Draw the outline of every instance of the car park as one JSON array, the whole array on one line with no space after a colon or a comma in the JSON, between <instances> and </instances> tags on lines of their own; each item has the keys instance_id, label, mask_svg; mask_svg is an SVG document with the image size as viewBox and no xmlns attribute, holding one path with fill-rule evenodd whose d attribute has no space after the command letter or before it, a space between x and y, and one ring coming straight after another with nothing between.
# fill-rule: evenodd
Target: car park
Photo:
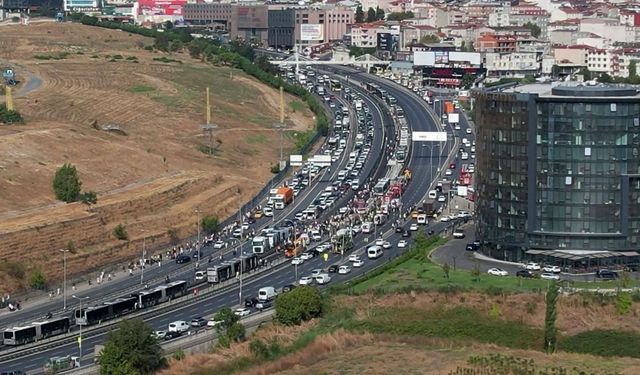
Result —
<instances>
[{"instance_id":1,"label":"car park","mask_svg":"<svg viewBox=\"0 0 640 375\"><path fill-rule=\"evenodd\" d=\"M243 317L248 315L252 312L251 311L250 309L245 307L246 308L238 308L234 310L234 314L240 317Z\"/></svg>"},{"instance_id":2,"label":"car park","mask_svg":"<svg viewBox=\"0 0 640 375\"><path fill-rule=\"evenodd\" d=\"M312 277L308 276L301 277L298 283L301 285L310 285L312 284L314 280Z\"/></svg>"},{"instance_id":3,"label":"car park","mask_svg":"<svg viewBox=\"0 0 640 375\"><path fill-rule=\"evenodd\" d=\"M508 274L508 272L507 271L500 268L492 268L487 271L487 272L489 275L500 276L507 276Z\"/></svg>"}]
</instances>

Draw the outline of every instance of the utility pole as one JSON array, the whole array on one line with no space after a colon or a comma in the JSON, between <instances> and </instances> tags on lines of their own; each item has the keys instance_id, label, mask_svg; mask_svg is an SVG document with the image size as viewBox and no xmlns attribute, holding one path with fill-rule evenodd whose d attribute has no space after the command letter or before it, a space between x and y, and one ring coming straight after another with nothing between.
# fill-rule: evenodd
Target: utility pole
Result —
<instances>
[{"instance_id":1,"label":"utility pole","mask_svg":"<svg viewBox=\"0 0 640 375\"><path fill-rule=\"evenodd\" d=\"M63 253L63 310L66 310L67 306L66 301L66 287L67 286L66 277L67 273L66 268L66 253L70 250L65 249L61 249L63 250L58 250Z\"/></svg>"},{"instance_id":2,"label":"utility pole","mask_svg":"<svg viewBox=\"0 0 640 375\"><path fill-rule=\"evenodd\" d=\"M203 132L208 133L209 137L209 152L212 156L214 151L213 142L213 132L218 126L211 123L211 114L210 95L210 91L208 86L206 89L206 104L205 108L206 118L206 123L201 126Z\"/></svg>"},{"instance_id":3,"label":"utility pole","mask_svg":"<svg viewBox=\"0 0 640 375\"><path fill-rule=\"evenodd\" d=\"M146 234L144 234L144 229L142 229L143 235L143 245L141 263L141 275L140 282L142 286L144 283L144 270L146 263L145 259L146 253Z\"/></svg>"},{"instance_id":4,"label":"utility pole","mask_svg":"<svg viewBox=\"0 0 640 375\"><path fill-rule=\"evenodd\" d=\"M284 119L285 121L284 108L284 93L282 85L280 88L280 115L279 122L273 126L280 131L280 149L279 170L284 169L284 164L286 164L283 159L283 131L285 126Z\"/></svg>"},{"instance_id":5,"label":"utility pole","mask_svg":"<svg viewBox=\"0 0 640 375\"><path fill-rule=\"evenodd\" d=\"M78 342L79 350L79 360L83 359L82 358L82 330L83 324L79 324L80 327L79 332ZM78 299L80 302L80 311L81 317L84 312L82 308L82 301L91 298L87 296L85 297L79 297L75 295L71 295L74 299ZM87 324L86 320L84 323Z\"/></svg>"},{"instance_id":6,"label":"utility pole","mask_svg":"<svg viewBox=\"0 0 640 375\"><path fill-rule=\"evenodd\" d=\"M240 259L241 265L239 279L239 302L241 306L243 301L242 299L243 275L243 266L244 260L242 256L242 241L244 237L243 221L241 205L241 198L240 191L238 188L238 204L239 208L238 213L239 211L240 232L241 234L237 249L239 250L240 255Z\"/></svg>"},{"instance_id":7,"label":"utility pole","mask_svg":"<svg viewBox=\"0 0 640 375\"><path fill-rule=\"evenodd\" d=\"M200 210L197 208L195 211L197 215L197 245L196 243L197 248L198 262L201 262L201 258L200 247L201 249L200 242L200 229L201 225L200 220Z\"/></svg>"}]
</instances>

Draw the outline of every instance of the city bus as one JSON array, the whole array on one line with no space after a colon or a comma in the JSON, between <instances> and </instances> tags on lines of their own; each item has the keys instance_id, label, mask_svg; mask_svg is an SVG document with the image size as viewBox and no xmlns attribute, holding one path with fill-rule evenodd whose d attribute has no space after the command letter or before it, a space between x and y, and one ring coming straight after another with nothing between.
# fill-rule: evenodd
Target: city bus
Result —
<instances>
[{"instance_id":1,"label":"city bus","mask_svg":"<svg viewBox=\"0 0 640 375\"><path fill-rule=\"evenodd\" d=\"M374 194L380 196L385 194L390 185L390 180L385 178L382 179L381 178L373 188Z\"/></svg>"},{"instance_id":2,"label":"city bus","mask_svg":"<svg viewBox=\"0 0 640 375\"><path fill-rule=\"evenodd\" d=\"M331 91L336 92L340 92L342 87L340 81L336 80L330 80L330 83Z\"/></svg>"},{"instance_id":3,"label":"city bus","mask_svg":"<svg viewBox=\"0 0 640 375\"><path fill-rule=\"evenodd\" d=\"M67 317L38 322L33 322L30 326L8 328L4 331L3 340L4 345L13 346L22 345L49 337L68 332L70 327L70 319Z\"/></svg>"}]
</instances>

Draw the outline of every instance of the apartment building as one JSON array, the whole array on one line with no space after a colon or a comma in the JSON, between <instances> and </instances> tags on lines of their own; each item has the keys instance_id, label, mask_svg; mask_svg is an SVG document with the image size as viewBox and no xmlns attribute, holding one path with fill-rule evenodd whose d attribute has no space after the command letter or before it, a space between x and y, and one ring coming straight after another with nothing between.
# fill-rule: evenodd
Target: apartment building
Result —
<instances>
[{"instance_id":1,"label":"apartment building","mask_svg":"<svg viewBox=\"0 0 640 375\"><path fill-rule=\"evenodd\" d=\"M387 27L385 26L385 22L381 20L376 22L359 24L352 24L350 33L351 37L351 45L356 47L367 48L377 47L377 33L384 33L388 31Z\"/></svg>"},{"instance_id":2,"label":"apartment building","mask_svg":"<svg viewBox=\"0 0 640 375\"><path fill-rule=\"evenodd\" d=\"M529 53L517 52L505 53L487 52L484 57L484 65L487 70L487 76L492 77L523 77L527 75L534 75L538 73L541 67L540 61L537 53Z\"/></svg>"}]
</instances>

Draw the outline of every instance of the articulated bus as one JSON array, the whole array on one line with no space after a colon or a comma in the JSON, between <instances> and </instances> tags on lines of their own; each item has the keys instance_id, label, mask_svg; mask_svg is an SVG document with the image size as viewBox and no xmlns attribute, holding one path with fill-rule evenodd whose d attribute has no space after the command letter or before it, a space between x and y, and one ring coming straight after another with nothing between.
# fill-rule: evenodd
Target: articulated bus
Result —
<instances>
[{"instance_id":1,"label":"articulated bus","mask_svg":"<svg viewBox=\"0 0 640 375\"><path fill-rule=\"evenodd\" d=\"M234 278L241 273L247 273L259 267L259 259L257 255L253 254L252 255L244 256L228 261L216 266L207 269L208 283L220 283Z\"/></svg>"},{"instance_id":2,"label":"articulated bus","mask_svg":"<svg viewBox=\"0 0 640 375\"><path fill-rule=\"evenodd\" d=\"M390 185L390 180L386 178L384 178L379 180L377 184L373 187L374 194L380 196L385 194L385 193L388 189Z\"/></svg>"},{"instance_id":3,"label":"articulated bus","mask_svg":"<svg viewBox=\"0 0 640 375\"><path fill-rule=\"evenodd\" d=\"M68 332L70 328L70 318L65 317L39 322L33 322L30 326L8 328L4 332L3 339L4 345L13 346L22 345L49 337Z\"/></svg>"},{"instance_id":4,"label":"articulated bus","mask_svg":"<svg viewBox=\"0 0 640 375\"><path fill-rule=\"evenodd\" d=\"M331 91L336 92L340 92L342 88L341 83L340 81L336 80L330 80L330 83Z\"/></svg>"}]
</instances>

